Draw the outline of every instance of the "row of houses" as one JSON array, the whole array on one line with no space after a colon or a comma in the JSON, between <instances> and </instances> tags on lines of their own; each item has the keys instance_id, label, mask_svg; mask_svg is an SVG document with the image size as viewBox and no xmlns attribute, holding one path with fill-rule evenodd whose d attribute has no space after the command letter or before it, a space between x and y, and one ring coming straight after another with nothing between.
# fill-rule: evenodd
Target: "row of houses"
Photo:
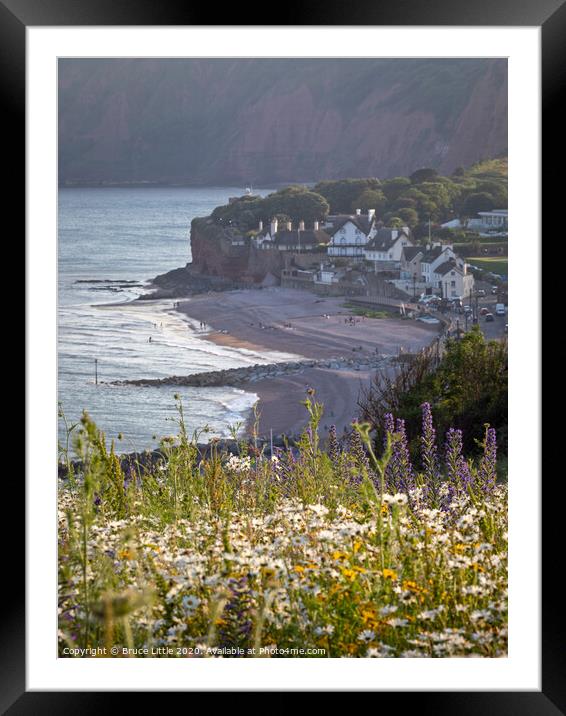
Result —
<instances>
[{"instance_id":1,"label":"row of houses","mask_svg":"<svg viewBox=\"0 0 566 716\"><path fill-rule=\"evenodd\" d=\"M383 228L377 221L373 209L363 216L359 209L355 215L329 215L322 226L318 221L313 222L312 228L306 229L304 221L300 221L294 230L290 221L281 226L276 218L266 228L260 220L258 231L252 239L256 247L263 250L277 249L282 250L307 251L321 248L327 252L329 257L382 262L399 261L402 246L408 245L409 229L405 227L398 229Z\"/></svg>"},{"instance_id":2,"label":"row of houses","mask_svg":"<svg viewBox=\"0 0 566 716\"><path fill-rule=\"evenodd\" d=\"M468 270L468 266L464 260L455 253L452 245L436 242L425 247L419 246L408 246L403 248L400 266L400 274L398 279L393 280L394 285L408 293L412 290L413 294L420 293L436 293L445 298L463 297L472 293L474 285L474 277Z\"/></svg>"},{"instance_id":3,"label":"row of houses","mask_svg":"<svg viewBox=\"0 0 566 716\"><path fill-rule=\"evenodd\" d=\"M296 253L315 251L327 254L328 263L318 268L316 280L325 283L337 283L341 269L331 263L345 258L350 266L362 265L376 273L387 273L392 284L397 288L407 293L436 293L446 298L459 297L470 294L473 289L473 275L468 272L468 266L455 252L451 244L431 243L424 247L415 245L411 238L409 227L394 228L386 227L376 220L374 211L363 214L358 210L354 215L329 215L323 224L316 221L307 229L304 221L298 222L295 229L290 221L281 226L275 218L265 228L262 221L252 241L259 250L269 250L290 251Z\"/></svg>"}]
</instances>

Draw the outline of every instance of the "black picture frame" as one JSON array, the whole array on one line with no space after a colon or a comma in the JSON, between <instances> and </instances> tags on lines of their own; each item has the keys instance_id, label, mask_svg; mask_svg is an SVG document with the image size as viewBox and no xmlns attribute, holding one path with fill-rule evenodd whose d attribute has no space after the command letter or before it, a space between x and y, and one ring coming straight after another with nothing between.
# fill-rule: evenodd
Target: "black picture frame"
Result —
<instances>
[{"instance_id":1,"label":"black picture frame","mask_svg":"<svg viewBox=\"0 0 566 716\"><path fill-rule=\"evenodd\" d=\"M561 90L566 78L566 3L562 0L447 0L431 3L424 0L397 0L393 2L355 2L303 0L299 3L290 0L276 5L276 13L260 22L245 23L241 4L222 8L222 25L308 25L515 26L540 26L542 35L542 110L545 141L543 145L543 186L549 187L554 178L554 168L563 162L563 123L559 110ZM211 6L155 0L0 0L0 93L4 134L13 153L6 203L13 215L25 217L25 154L26 26L141 25L218 25ZM543 536L542 690L538 692L426 692L380 693L377 707L382 710L395 700L396 705L415 706L420 712L442 714L554 715L566 712L566 643L563 616L563 596L553 571L555 527L563 510L563 486L552 485L553 492L543 494ZM14 536L4 548L4 591L7 603L1 612L0 667L0 706L2 713L26 714L79 712L85 714L100 712L109 696L103 692L26 692L25 627L24 519L20 519L19 540ZM20 505L23 518L25 502L24 480L4 480L4 504ZM113 702L119 709L124 707L131 694L112 693ZM153 695L145 693L143 697L147 708ZM533 490L539 477L533 476Z\"/></svg>"}]
</instances>

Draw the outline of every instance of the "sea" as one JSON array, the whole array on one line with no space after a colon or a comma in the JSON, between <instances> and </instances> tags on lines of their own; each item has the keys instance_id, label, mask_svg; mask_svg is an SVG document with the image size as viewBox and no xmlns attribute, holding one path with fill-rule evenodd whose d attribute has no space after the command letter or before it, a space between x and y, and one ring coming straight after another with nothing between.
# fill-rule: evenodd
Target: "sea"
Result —
<instances>
[{"instance_id":1,"label":"sea","mask_svg":"<svg viewBox=\"0 0 566 716\"><path fill-rule=\"evenodd\" d=\"M105 434L108 445L114 439L117 452L123 453L156 448L162 437L178 434L178 413L174 396L180 395L187 430L191 433L203 431L201 440L229 436L233 430L241 433L258 395L232 387L198 388L171 386L148 387L111 385L112 381L141 378L155 378L237 367L286 359L285 354L270 354L219 346L205 340L199 327L173 309L173 301L135 301L140 295L148 292L149 279L190 262L190 224L193 217L209 215L216 206L228 203L228 197L243 195L243 187L175 188L61 188L58 197L58 402L65 419L59 417L59 442L67 445L67 429L78 422L85 409ZM254 189L254 194L264 195L273 189Z\"/></svg>"}]
</instances>

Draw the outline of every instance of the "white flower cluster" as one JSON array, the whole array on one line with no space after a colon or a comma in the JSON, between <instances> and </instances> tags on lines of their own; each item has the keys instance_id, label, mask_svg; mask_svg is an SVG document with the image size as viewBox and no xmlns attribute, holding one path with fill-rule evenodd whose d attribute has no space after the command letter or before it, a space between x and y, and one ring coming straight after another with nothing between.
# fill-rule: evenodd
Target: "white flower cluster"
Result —
<instances>
[{"instance_id":1,"label":"white flower cluster","mask_svg":"<svg viewBox=\"0 0 566 716\"><path fill-rule=\"evenodd\" d=\"M248 472L251 468L251 459L249 456L241 457L235 455L231 455L226 464L226 469L239 473L243 473Z\"/></svg>"}]
</instances>

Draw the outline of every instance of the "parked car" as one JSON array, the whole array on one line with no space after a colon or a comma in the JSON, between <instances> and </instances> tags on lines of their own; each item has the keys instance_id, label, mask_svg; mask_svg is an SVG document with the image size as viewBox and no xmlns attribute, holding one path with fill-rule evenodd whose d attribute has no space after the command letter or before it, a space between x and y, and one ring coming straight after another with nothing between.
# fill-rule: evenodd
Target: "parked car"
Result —
<instances>
[{"instance_id":1,"label":"parked car","mask_svg":"<svg viewBox=\"0 0 566 716\"><path fill-rule=\"evenodd\" d=\"M488 322L492 322L496 319L494 319L494 315L492 313L488 312L485 316L485 321Z\"/></svg>"},{"instance_id":2,"label":"parked car","mask_svg":"<svg viewBox=\"0 0 566 716\"><path fill-rule=\"evenodd\" d=\"M424 323L432 325L433 324L438 324L440 323L439 319L429 315L421 315L423 316L419 316L416 320Z\"/></svg>"},{"instance_id":3,"label":"parked car","mask_svg":"<svg viewBox=\"0 0 566 716\"><path fill-rule=\"evenodd\" d=\"M480 297L482 297L486 296L486 291L484 289L480 289L477 291L477 295Z\"/></svg>"},{"instance_id":4,"label":"parked car","mask_svg":"<svg viewBox=\"0 0 566 716\"><path fill-rule=\"evenodd\" d=\"M500 316L504 316L506 313L505 305L502 303L497 303L496 306L495 311L496 315Z\"/></svg>"}]
</instances>

